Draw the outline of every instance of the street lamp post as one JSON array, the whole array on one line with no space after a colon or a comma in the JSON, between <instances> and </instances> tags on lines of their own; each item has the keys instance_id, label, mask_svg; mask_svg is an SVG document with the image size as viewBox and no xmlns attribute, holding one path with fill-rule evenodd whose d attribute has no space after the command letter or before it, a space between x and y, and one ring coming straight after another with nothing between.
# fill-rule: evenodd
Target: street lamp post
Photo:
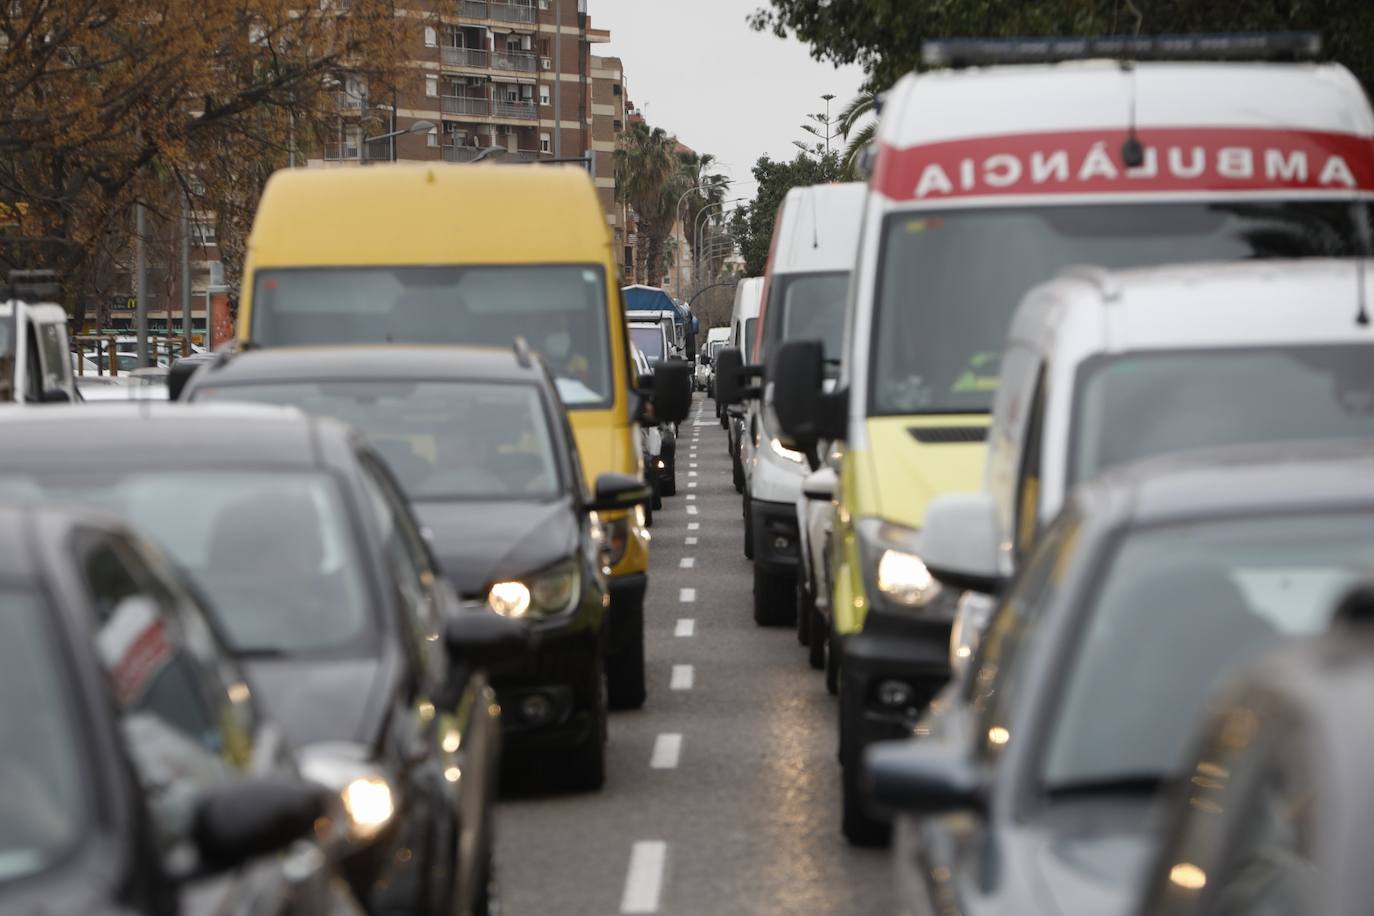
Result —
<instances>
[{"instance_id":1,"label":"street lamp post","mask_svg":"<svg viewBox=\"0 0 1374 916\"><path fill-rule=\"evenodd\" d=\"M696 191L703 190L707 185L700 184L684 191L678 200L674 210L674 218L675 224L680 221L679 216L682 205L688 195ZM675 286L678 299L682 297L681 271L682 261L682 254L679 250L676 260L676 277ZM687 240L684 226L684 242ZM727 181L727 187L731 182Z\"/></svg>"},{"instance_id":2,"label":"street lamp post","mask_svg":"<svg viewBox=\"0 0 1374 916\"><path fill-rule=\"evenodd\" d=\"M701 260L698 253L701 247L701 232L704 227L702 217L716 207L723 207L727 204L747 200L744 196L709 204L698 214L694 224L693 237L693 260L694 277L698 274Z\"/></svg>"},{"instance_id":3,"label":"street lamp post","mask_svg":"<svg viewBox=\"0 0 1374 916\"><path fill-rule=\"evenodd\" d=\"M436 128L434 123L427 120L417 120L404 129L392 131L375 137L360 137L358 153L358 162L360 166L366 163L365 151L368 144L398 137L402 135L418 133L425 133Z\"/></svg>"}]
</instances>

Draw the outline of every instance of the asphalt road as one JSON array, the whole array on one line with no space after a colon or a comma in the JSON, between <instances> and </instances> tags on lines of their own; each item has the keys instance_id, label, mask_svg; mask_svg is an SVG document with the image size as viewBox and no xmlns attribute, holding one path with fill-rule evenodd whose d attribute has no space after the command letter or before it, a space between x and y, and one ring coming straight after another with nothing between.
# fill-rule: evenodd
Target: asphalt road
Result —
<instances>
[{"instance_id":1,"label":"asphalt road","mask_svg":"<svg viewBox=\"0 0 1374 916\"><path fill-rule=\"evenodd\" d=\"M742 553L741 501L731 484L724 432L714 419L712 403L698 394L692 419L682 425L678 451L678 496L666 498L654 519L651 576L646 612L649 700L641 711L611 715L607 786L598 794L555 794L522 785L508 792L498 811L498 859L503 913L512 916L635 913L694 914L883 914L894 911L888 852L850 849L840 835L836 708L790 629L760 629L752 622L752 568Z\"/></svg>"}]
</instances>

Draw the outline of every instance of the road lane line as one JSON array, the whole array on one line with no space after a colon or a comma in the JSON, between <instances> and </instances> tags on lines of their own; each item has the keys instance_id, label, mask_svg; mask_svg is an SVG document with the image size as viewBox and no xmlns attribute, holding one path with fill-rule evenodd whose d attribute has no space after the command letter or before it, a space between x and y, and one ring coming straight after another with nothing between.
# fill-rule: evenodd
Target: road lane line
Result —
<instances>
[{"instance_id":1,"label":"road lane line","mask_svg":"<svg viewBox=\"0 0 1374 916\"><path fill-rule=\"evenodd\" d=\"M696 469L699 465L695 462L690 462L689 464L689 468L692 469Z\"/></svg>"},{"instance_id":2,"label":"road lane line","mask_svg":"<svg viewBox=\"0 0 1374 916\"><path fill-rule=\"evenodd\" d=\"M696 531L700 529L700 522L689 522L688 525L688 531Z\"/></svg>"},{"instance_id":3,"label":"road lane line","mask_svg":"<svg viewBox=\"0 0 1374 916\"><path fill-rule=\"evenodd\" d=\"M675 733L664 733L657 736L654 744L650 764L652 769L674 769L678 767L681 755L683 738L681 734Z\"/></svg>"},{"instance_id":4,"label":"road lane line","mask_svg":"<svg viewBox=\"0 0 1374 916\"><path fill-rule=\"evenodd\" d=\"M680 568L685 569L690 569L695 567L695 558L691 557L685 557L680 560Z\"/></svg>"},{"instance_id":5,"label":"road lane line","mask_svg":"<svg viewBox=\"0 0 1374 916\"><path fill-rule=\"evenodd\" d=\"M695 588L685 587L680 589L679 596L680 603L693 603L696 599L696 592Z\"/></svg>"},{"instance_id":6,"label":"road lane line","mask_svg":"<svg viewBox=\"0 0 1374 916\"><path fill-rule=\"evenodd\" d=\"M679 691L691 690L694 685L694 666L689 664L679 664L673 665L669 689Z\"/></svg>"},{"instance_id":7,"label":"road lane line","mask_svg":"<svg viewBox=\"0 0 1374 916\"><path fill-rule=\"evenodd\" d=\"M674 632L674 636L681 638L693 637L695 633L695 618L679 618L676 623Z\"/></svg>"},{"instance_id":8,"label":"road lane line","mask_svg":"<svg viewBox=\"0 0 1374 916\"><path fill-rule=\"evenodd\" d=\"M688 536L685 542L686 546L694 546L698 544L698 537L694 536Z\"/></svg>"},{"instance_id":9,"label":"road lane line","mask_svg":"<svg viewBox=\"0 0 1374 916\"><path fill-rule=\"evenodd\" d=\"M688 475L689 477L693 477L698 476L697 472L693 470L689 471Z\"/></svg>"},{"instance_id":10,"label":"road lane line","mask_svg":"<svg viewBox=\"0 0 1374 916\"><path fill-rule=\"evenodd\" d=\"M693 494L688 494L686 498L689 501L695 500L697 495Z\"/></svg>"},{"instance_id":11,"label":"road lane line","mask_svg":"<svg viewBox=\"0 0 1374 916\"><path fill-rule=\"evenodd\" d=\"M688 487L690 488L694 488L698 485L696 481L692 481L688 483Z\"/></svg>"},{"instance_id":12,"label":"road lane line","mask_svg":"<svg viewBox=\"0 0 1374 916\"><path fill-rule=\"evenodd\" d=\"M621 914L651 914L658 912L667 850L666 842L659 840L635 841L632 848L620 910Z\"/></svg>"},{"instance_id":13,"label":"road lane line","mask_svg":"<svg viewBox=\"0 0 1374 916\"><path fill-rule=\"evenodd\" d=\"M687 507L687 514L692 515L697 515L698 513L697 506L690 504Z\"/></svg>"}]
</instances>

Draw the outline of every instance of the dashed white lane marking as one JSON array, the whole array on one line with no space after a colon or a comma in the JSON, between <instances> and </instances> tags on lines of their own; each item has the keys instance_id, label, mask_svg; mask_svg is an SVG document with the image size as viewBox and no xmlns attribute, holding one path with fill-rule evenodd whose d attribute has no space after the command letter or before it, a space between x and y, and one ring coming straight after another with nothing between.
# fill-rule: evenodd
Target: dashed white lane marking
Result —
<instances>
[{"instance_id":1,"label":"dashed white lane marking","mask_svg":"<svg viewBox=\"0 0 1374 916\"><path fill-rule=\"evenodd\" d=\"M620 912L624 914L652 914L658 911L667 852L667 844L660 840L644 840L633 843L621 905Z\"/></svg>"},{"instance_id":2,"label":"dashed white lane marking","mask_svg":"<svg viewBox=\"0 0 1374 916\"><path fill-rule=\"evenodd\" d=\"M698 467L698 465L696 462L692 462L690 463L689 464L689 468L694 469Z\"/></svg>"},{"instance_id":3,"label":"dashed white lane marking","mask_svg":"<svg viewBox=\"0 0 1374 916\"><path fill-rule=\"evenodd\" d=\"M699 514L696 506L690 504L686 507L687 509L687 514L691 515L695 515Z\"/></svg>"},{"instance_id":4,"label":"dashed white lane marking","mask_svg":"<svg viewBox=\"0 0 1374 916\"><path fill-rule=\"evenodd\" d=\"M695 632L695 618L679 618L676 623L674 633L674 637L685 638L694 636Z\"/></svg>"},{"instance_id":5,"label":"dashed white lane marking","mask_svg":"<svg viewBox=\"0 0 1374 916\"><path fill-rule=\"evenodd\" d=\"M689 477L693 477L698 476L697 472L693 470L694 471L689 471L688 475Z\"/></svg>"},{"instance_id":6,"label":"dashed white lane marking","mask_svg":"<svg viewBox=\"0 0 1374 916\"><path fill-rule=\"evenodd\" d=\"M689 488L694 488L698 485L696 481L691 481L687 484Z\"/></svg>"},{"instance_id":7,"label":"dashed white lane marking","mask_svg":"<svg viewBox=\"0 0 1374 916\"><path fill-rule=\"evenodd\" d=\"M680 603L691 603L696 601L696 590L693 588L685 587L680 589L679 596Z\"/></svg>"},{"instance_id":8,"label":"dashed white lane marking","mask_svg":"<svg viewBox=\"0 0 1374 916\"><path fill-rule=\"evenodd\" d=\"M691 690L694 685L694 666L689 664L675 664L672 669L670 684L670 690L681 691Z\"/></svg>"},{"instance_id":9,"label":"dashed white lane marking","mask_svg":"<svg viewBox=\"0 0 1374 916\"><path fill-rule=\"evenodd\" d=\"M688 531L696 531L700 529L700 522L688 522Z\"/></svg>"},{"instance_id":10,"label":"dashed white lane marking","mask_svg":"<svg viewBox=\"0 0 1374 916\"><path fill-rule=\"evenodd\" d=\"M698 537L694 536L688 536L685 542L687 546L696 546L698 542Z\"/></svg>"},{"instance_id":11,"label":"dashed white lane marking","mask_svg":"<svg viewBox=\"0 0 1374 916\"><path fill-rule=\"evenodd\" d=\"M685 569L690 569L695 567L695 558L691 557L685 557L680 560L680 568Z\"/></svg>"},{"instance_id":12,"label":"dashed white lane marking","mask_svg":"<svg viewBox=\"0 0 1374 916\"><path fill-rule=\"evenodd\" d=\"M664 733L657 736L655 740L650 763L652 769L673 769L677 767L680 760L683 740L682 735L677 733Z\"/></svg>"},{"instance_id":13,"label":"dashed white lane marking","mask_svg":"<svg viewBox=\"0 0 1374 916\"><path fill-rule=\"evenodd\" d=\"M696 497L695 494L688 494L686 498L689 501L695 500Z\"/></svg>"}]
</instances>

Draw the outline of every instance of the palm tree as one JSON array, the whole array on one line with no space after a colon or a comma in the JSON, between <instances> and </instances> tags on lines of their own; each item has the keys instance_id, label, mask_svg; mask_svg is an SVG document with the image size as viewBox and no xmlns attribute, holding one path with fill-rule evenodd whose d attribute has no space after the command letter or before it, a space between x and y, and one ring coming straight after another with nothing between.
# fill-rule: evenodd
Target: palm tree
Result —
<instances>
[{"instance_id":1,"label":"palm tree","mask_svg":"<svg viewBox=\"0 0 1374 916\"><path fill-rule=\"evenodd\" d=\"M860 158L864 150L876 137L877 119L869 121L861 127L857 126L870 114L876 114L879 106L879 95L871 91L864 91L849 102L839 114L837 120L841 133L848 141L842 156L842 175L847 180L854 180L857 176L857 169Z\"/></svg>"},{"instance_id":2,"label":"palm tree","mask_svg":"<svg viewBox=\"0 0 1374 916\"><path fill-rule=\"evenodd\" d=\"M636 250L636 279L655 283L662 275L664 242L672 231L675 196L665 202L679 179L679 161L674 154L677 144L675 139L660 128L651 128L642 120L631 121L621 146L615 153L617 196L635 210L640 237Z\"/></svg>"}]
</instances>

